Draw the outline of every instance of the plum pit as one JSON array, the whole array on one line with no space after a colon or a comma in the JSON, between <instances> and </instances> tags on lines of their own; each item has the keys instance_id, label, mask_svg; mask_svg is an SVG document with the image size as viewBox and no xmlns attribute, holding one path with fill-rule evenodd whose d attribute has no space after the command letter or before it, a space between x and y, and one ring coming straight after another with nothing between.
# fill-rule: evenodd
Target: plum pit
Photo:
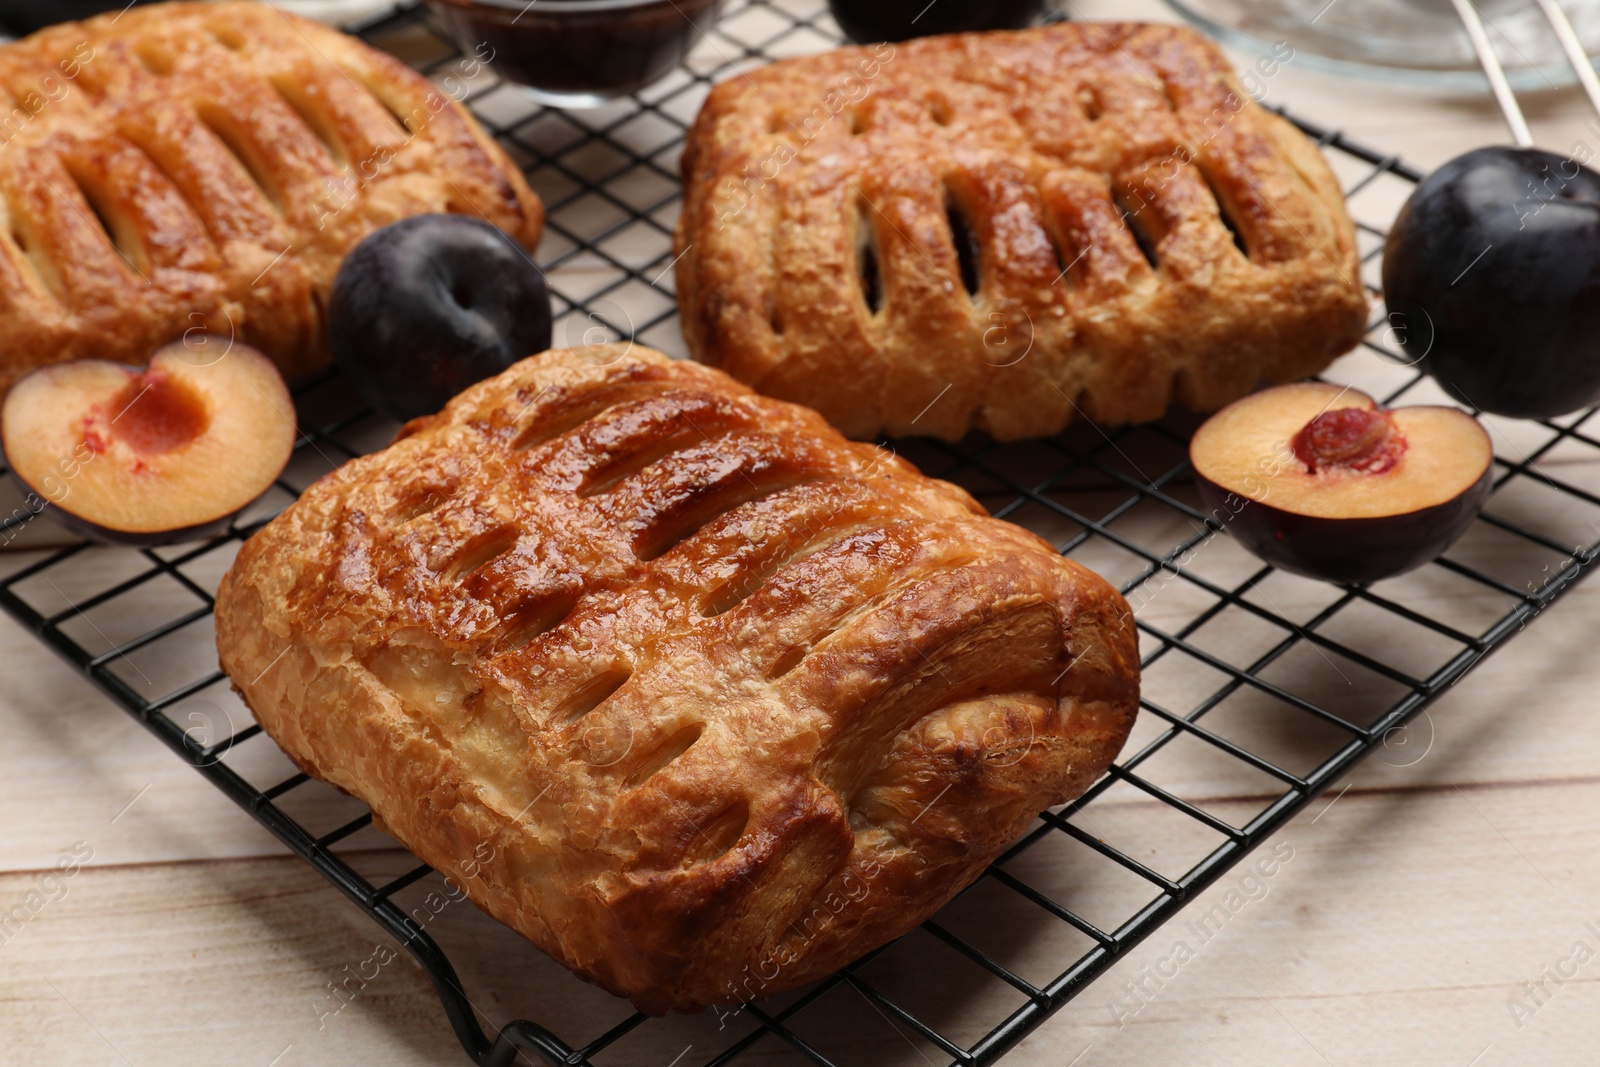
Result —
<instances>
[{"instance_id":1,"label":"plum pit","mask_svg":"<svg viewBox=\"0 0 1600 1067\"><path fill-rule=\"evenodd\" d=\"M141 455L155 455L171 451L202 437L210 423L210 413L204 400L192 386L158 369L152 369L132 377L126 387L107 404L108 421L103 431L96 429L86 432L85 439L93 449L96 441L90 434L120 442Z\"/></svg>"},{"instance_id":2,"label":"plum pit","mask_svg":"<svg viewBox=\"0 0 1600 1067\"><path fill-rule=\"evenodd\" d=\"M1386 411L1356 407L1346 407L1321 412L1304 425L1290 441L1290 449L1312 474L1337 471L1377 474L1392 469L1406 450L1407 443Z\"/></svg>"}]
</instances>

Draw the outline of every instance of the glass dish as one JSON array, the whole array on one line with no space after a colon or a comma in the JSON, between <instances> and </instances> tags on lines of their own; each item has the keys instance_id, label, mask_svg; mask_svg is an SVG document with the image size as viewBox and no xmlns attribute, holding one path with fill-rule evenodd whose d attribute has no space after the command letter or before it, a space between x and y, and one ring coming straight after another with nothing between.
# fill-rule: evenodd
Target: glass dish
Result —
<instances>
[{"instance_id":1,"label":"glass dish","mask_svg":"<svg viewBox=\"0 0 1600 1067\"><path fill-rule=\"evenodd\" d=\"M1468 92L1487 91L1487 82L1450 0L1168 0L1169 5L1198 27L1229 44L1267 53L1282 41L1295 48L1296 62L1354 76ZM1576 80L1555 35L1534 0L1474 0L1513 88L1531 90L1561 88ZM1561 0L1588 54L1600 56L1600 0Z\"/></svg>"}]
</instances>

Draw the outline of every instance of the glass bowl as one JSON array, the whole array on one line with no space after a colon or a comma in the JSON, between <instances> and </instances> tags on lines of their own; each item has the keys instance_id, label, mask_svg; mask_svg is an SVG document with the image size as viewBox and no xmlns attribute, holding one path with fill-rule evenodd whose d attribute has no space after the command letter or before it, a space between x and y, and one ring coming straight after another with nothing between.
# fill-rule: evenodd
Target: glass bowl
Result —
<instances>
[{"instance_id":1,"label":"glass bowl","mask_svg":"<svg viewBox=\"0 0 1600 1067\"><path fill-rule=\"evenodd\" d=\"M1463 92L1487 92L1487 84L1469 40L1450 0L1168 0L1169 5L1198 27L1229 44L1264 53L1285 41L1295 51L1295 62L1352 75ZM1538 90L1565 87L1577 79L1556 37L1534 0L1473 0L1513 88ZM1590 56L1600 54L1600 0L1560 0Z\"/></svg>"},{"instance_id":2,"label":"glass bowl","mask_svg":"<svg viewBox=\"0 0 1600 1067\"><path fill-rule=\"evenodd\" d=\"M725 0L427 0L427 5L463 52L488 62L502 76L525 87L537 101L556 107L593 107L651 85L677 66L717 19Z\"/></svg>"}]
</instances>

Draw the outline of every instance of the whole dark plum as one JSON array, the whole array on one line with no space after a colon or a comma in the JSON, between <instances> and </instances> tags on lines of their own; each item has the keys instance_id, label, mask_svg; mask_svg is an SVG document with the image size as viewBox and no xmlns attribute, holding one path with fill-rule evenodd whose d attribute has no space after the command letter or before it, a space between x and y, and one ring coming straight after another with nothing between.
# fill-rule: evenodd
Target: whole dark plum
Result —
<instances>
[{"instance_id":1,"label":"whole dark plum","mask_svg":"<svg viewBox=\"0 0 1600 1067\"><path fill-rule=\"evenodd\" d=\"M1392 333L1406 354L1456 398L1484 411L1515 417L1555 417L1600 401L1600 175L1573 159L1538 149L1491 147L1474 150L1445 164L1420 184L1401 211L1387 239L1382 280Z\"/></svg>"},{"instance_id":2,"label":"whole dark plum","mask_svg":"<svg viewBox=\"0 0 1600 1067\"><path fill-rule=\"evenodd\" d=\"M332 287L328 312L329 343L335 363L368 403L402 421L435 412L463 389L549 347L551 339L551 306L544 275L512 237L485 221L457 215L424 215L401 220L372 233L345 257Z\"/></svg>"},{"instance_id":3,"label":"whole dark plum","mask_svg":"<svg viewBox=\"0 0 1600 1067\"><path fill-rule=\"evenodd\" d=\"M936 4L925 0L830 0L831 13L845 34L856 42L900 41L919 36L981 30L1021 28L1032 22L1044 9L1046 0L937 0Z\"/></svg>"}]
</instances>

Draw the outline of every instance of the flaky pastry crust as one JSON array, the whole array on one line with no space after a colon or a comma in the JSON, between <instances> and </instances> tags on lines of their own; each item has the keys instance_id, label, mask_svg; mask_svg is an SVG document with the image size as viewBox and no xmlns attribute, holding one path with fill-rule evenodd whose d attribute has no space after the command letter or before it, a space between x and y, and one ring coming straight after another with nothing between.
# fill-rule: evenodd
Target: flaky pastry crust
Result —
<instances>
[{"instance_id":1,"label":"flaky pastry crust","mask_svg":"<svg viewBox=\"0 0 1600 1067\"><path fill-rule=\"evenodd\" d=\"M245 544L216 596L221 662L265 729L302 768L368 802L381 824L489 912L583 976L653 1012L751 1000L826 974L916 925L967 884L1045 808L1080 795L1122 747L1138 708L1138 663L1132 616L1117 591L1027 531L991 518L960 488L924 477L889 452L846 441L810 410L758 396L716 370L623 346L544 353L466 391L436 416L410 424L393 446L333 471Z\"/></svg>"},{"instance_id":2,"label":"flaky pastry crust","mask_svg":"<svg viewBox=\"0 0 1600 1067\"><path fill-rule=\"evenodd\" d=\"M233 337L262 349L292 378L326 362L323 312L329 287L345 253L371 230L406 216L453 211L487 218L532 250L542 227L542 208L517 169L463 108L406 65L332 29L259 3L162 3L53 27L0 50L0 396L20 374L41 365L87 356L141 364L162 344L201 329Z\"/></svg>"},{"instance_id":3,"label":"flaky pastry crust","mask_svg":"<svg viewBox=\"0 0 1600 1067\"><path fill-rule=\"evenodd\" d=\"M1201 411L1217 408L1259 385L1315 374L1361 339L1367 307L1352 228L1338 185L1315 146L1288 123L1249 100L1220 50L1189 29L1164 25L1067 23L1017 32L960 35L840 51L777 63L724 81L711 92L690 134L682 163L686 198L677 233L677 287L685 334L693 354L767 393L813 406L850 436L925 434L953 440L974 427L1006 440L1047 434L1081 415L1109 424L1153 420L1176 402Z\"/></svg>"}]
</instances>

